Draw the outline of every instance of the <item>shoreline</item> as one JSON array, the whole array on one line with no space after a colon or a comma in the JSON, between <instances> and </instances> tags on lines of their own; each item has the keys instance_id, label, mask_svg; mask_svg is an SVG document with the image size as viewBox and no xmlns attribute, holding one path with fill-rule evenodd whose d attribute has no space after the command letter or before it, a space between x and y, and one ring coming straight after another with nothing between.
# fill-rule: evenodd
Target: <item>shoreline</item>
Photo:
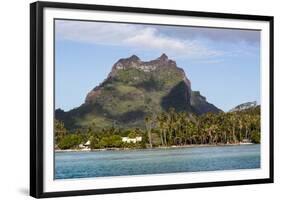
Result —
<instances>
[{"instance_id":1,"label":"shoreline","mask_svg":"<svg viewBox=\"0 0 281 200\"><path fill-rule=\"evenodd\" d=\"M236 143L234 144L195 144L189 145L171 146L161 146L150 148L112 148L94 149L64 149L66 150L55 149L55 153L72 152L91 152L108 151L118 151L137 150L142 150L167 149L172 149L185 148L204 147L209 147L228 146L234 146L247 145L251 145L255 143Z\"/></svg>"}]
</instances>

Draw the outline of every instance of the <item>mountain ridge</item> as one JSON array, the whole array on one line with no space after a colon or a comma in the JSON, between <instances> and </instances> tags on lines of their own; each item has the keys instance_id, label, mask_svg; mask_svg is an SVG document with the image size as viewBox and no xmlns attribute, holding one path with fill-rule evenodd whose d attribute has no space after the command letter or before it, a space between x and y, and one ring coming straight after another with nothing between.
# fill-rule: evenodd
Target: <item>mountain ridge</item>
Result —
<instances>
[{"instance_id":1,"label":"mountain ridge","mask_svg":"<svg viewBox=\"0 0 281 200\"><path fill-rule=\"evenodd\" d=\"M55 115L57 119L63 121L68 129L84 127L92 123L98 124L101 128L112 126L112 124L122 127L144 127L144 117L149 114L154 113L158 113L166 111L170 108L174 108L178 112L188 112L199 115L209 112L222 112L215 106L206 101L206 97L202 96L199 91L192 91L190 81L182 68L178 67L174 60L169 59L167 55L163 53L162 55L154 60L146 61L142 61L138 56L134 55L127 58L121 58L113 65L111 70L105 80L95 87L87 94L84 102L82 105L67 112L57 108Z\"/></svg>"},{"instance_id":2,"label":"mountain ridge","mask_svg":"<svg viewBox=\"0 0 281 200\"><path fill-rule=\"evenodd\" d=\"M248 109L250 108L254 108L258 106L257 102L255 101L249 101L251 102L246 102L238 105L228 111L229 112L236 112Z\"/></svg>"}]
</instances>

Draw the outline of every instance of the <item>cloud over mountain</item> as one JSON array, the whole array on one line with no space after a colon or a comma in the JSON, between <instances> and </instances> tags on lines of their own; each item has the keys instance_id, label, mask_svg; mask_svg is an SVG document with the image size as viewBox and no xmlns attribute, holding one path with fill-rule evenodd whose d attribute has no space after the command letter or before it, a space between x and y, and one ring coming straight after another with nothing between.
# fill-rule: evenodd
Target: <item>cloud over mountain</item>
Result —
<instances>
[{"instance_id":1,"label":"cloud over mountain","mask_svg":"<svg viewBox=\"0 0 281 200\"><path fill-rule=\"evenodd\" d=\"M107 23L96 22L80 21L64 21L58 20L56 23L56 27L57 39L62 40L68 40L78 42L90 43L106 45L112 45L125 46L142 50L152 50L166 52L170 55L175 55L183 57L193 58L212 57L221 55L222 52L213 48L208 47L198 40L179 37L177 37L177 34L172 35L168 35L158 26L153 26L153 27L145 25L135 24Z\"/></svg>"}]
</instances>

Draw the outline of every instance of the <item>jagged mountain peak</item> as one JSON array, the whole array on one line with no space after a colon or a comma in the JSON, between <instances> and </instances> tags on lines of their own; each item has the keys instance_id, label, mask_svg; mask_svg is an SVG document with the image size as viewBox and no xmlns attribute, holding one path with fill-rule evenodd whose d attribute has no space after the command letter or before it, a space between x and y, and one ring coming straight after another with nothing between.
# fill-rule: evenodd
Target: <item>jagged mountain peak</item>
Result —
<instances>
[{"instance_id":1,"label":"jagged mountain peak","mask_svg":"<svg viewBox=\"0 0 281 200\"><path fill-rule=\"evenodd\" d=\"M137 56L133 54L133 55L128 58L127 59L127 60L132 61L140 61L140 58Z\"/></svg>"},{"instance_id":2,"label":"jagged mountain peak","mask_svg":"<svg viewBox=\"0 0 281 200\"><path fill-rule=\"evenodd\" d=\"M112 124L129 127L144 127L144 117L149 113L157 113L168 110L172 107L178 112L188 112L200 115L209 112L220 112L220 110L213 105L207 102L205 98L198 92L192 92L190 80L187 78L183 69L178 67L175 61L170 59L164 52L160 57L149 61L142 61L138 56L134 55L127 58L119 59L113 66L111 71L106 79L87 94L84 104L79 107L67 112L61 112L59 109L56 113L56 117L60 120L64 121L68 128L73 128L82 127L93 122L101 127L112 126Z\"/></svg>"},{"instance_id":3,"label":"jagged mountain peak","mask_svg":"<svg viewBox=\"0 0 281 200\"><path fill-rule=\"evenodd\" d=\"M160 68L176 68L182 71L184 71L183 70L177 67L175 61L168 58L168 57L164 52L161 56L153 60L147 61L142 61L138 56L134 55L131 56L127 58L122 58L117 61L113 66L111 71L109 75L109 77L114 77L117 73L117 71L122 70L132 69L136 69L141 70L145 72L149 72L154 71Z\"/></svg>"},{"instance_id":4,"label":"jagged mountain peak","mask_svg":"<svg viewBox=\"0 0 281 200\"><path fill-rule=\"evenodd\" d=\"M167 55L164 53L157 59L160 60L168 60L169 59Z\"/></svg>"}]
</instances>

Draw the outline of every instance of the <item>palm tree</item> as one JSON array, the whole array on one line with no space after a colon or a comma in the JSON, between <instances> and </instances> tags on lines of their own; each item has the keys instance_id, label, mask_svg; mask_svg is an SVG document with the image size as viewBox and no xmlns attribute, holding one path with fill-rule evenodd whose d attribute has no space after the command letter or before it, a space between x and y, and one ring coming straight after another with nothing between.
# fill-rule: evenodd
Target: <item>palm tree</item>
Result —
<instances>
[{"instance_id":1,"label":"palm tree","mask_svg":"<svg viewBox=\"0 0 281 200\"><path fill-rule=\"evenodd\" d=\"M162 147L164 144L163 133L164 125L164 121L162 117L160 116L162 115L158 115L156 119L157 120L160 131L160 135L161 143Z\"/></svg>"},{"instance_id":2,"label":"palm tree","mask_svg":"<svg viewBox=\"0 0 281 200\"><path fill-rule=\"evenodd\" d=\"M145 118L145 122L148 135L150 148L152 148L152 138L151 134L152 122L152 117L150 116L146 116Z\"/></svg>"},{"instance_id":3,"label":"palm tree","mask_svg":"<svg viewBox=\"0 0 281 200\"><path fill-rule=\"evenodd\" d=\"M243 125L243 121L240 117L239 122L239 140L241 143L242 133Z\"/></svg>"},{"instance_id":4,"label":"palm tree","mask_svg":"<svg viewBox=\"0 0 281 200\"><path fill-rule=\"evenodd\" d=\"M251 124L251 119L250 115L245 115L244 119L245 133L245 139L248 139L248 136L249 128Z\"/></svg>"},{"instance_id":5,"label":"palm tree","mask_svg":"<svg viewBox=\"0 0 281 200\"><path fill-rule=\"evenodd\" d=\"M236 128L237 120L237 115L236 117L237 113L232 113L230 116L230 120L232 127L232 138L234 143L237 143L237 140L235 132ZM239 123L241 122L239 121L238 121ZM240 137L239 138L240 140Z\"/></svg>"},{"instance_id":6,"label":"palm tree","mask_svg":"<svg viewBox=\"0 0 281 200\"><path fill-rule=\"evenodd\" d=\"M163 127L163 142L166 147L167 145L167 131L166 133L167 129L167 126L164 122Z\"/></svg>"},{"instance_id":7,"label":"palm tree","mask_svg":"<svg viewBox=\"0 0 281 200\"><path fill-rule=\"evenodd\" d=\"M54 126L55 132L55 142L58 143L65 135L66 137L67 131L65 127L64 128L64 123L62 121L56 120L55 121L55 128Z\"/></svg>"}]
</instances>

